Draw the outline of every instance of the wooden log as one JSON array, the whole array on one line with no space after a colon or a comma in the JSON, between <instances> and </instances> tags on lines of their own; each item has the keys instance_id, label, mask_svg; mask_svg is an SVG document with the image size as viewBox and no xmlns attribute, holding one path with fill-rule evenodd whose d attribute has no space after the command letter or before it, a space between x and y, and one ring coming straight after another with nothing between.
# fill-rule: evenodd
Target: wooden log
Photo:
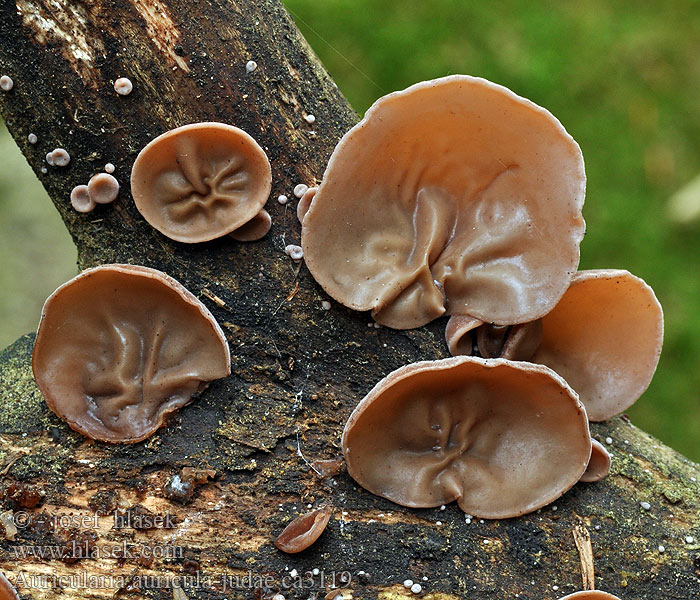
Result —
<instances>
[{"instance_id":1,"label":"wooden log","mask_svg":"<svg viewBox=\"0 0 700 600\"><path fill-rule=\"evenodd\" d=\"M81 268L109 262L144 264L168 272L201 298L224 327L232 352L233 375L215 383L150 439L132 446L111 446L83 439L50 413L32 379L30 361L33 336L24 336L0 355L0 462L5 520L12 517L19 531L0 541L0 567L25 598L183 597L198 598L261 598L278 590L287 598L325 597L332 584L352 591L353 598L414 598L402 581L418 582L425 598L555 599L581 588L580 561L572 531L584 525L592 539L597 586L626 599L694 598L700 585L700 468L619 417L592 430L613 451L613 473L600 483L578 485L553 506L515 520L470 522L455 506L419 511L401 508L359 489L344 471L324 479L311 467L315 460L340 458L340 431L354 405L382 376L406 363L446 356L441 321L411 332L368 328L369 317L334 304L328 312L320 304L326 297L304 268L299 269L283 252L286 244L300 241L294 206L276 203L279 193L291 198L294 184L318 181L336 141L357 119L278 1L90 0L22 0L0 7L0 66L16 82L12 92L0 94L0 109L10 131L51 196L76 243ZM128 177L137 152L153 137L178 125L205 120L223 121L244 128L265 148L273 165L272 230L263 241L243 244L227 239L194 245L173 243L146 224L130 200ZM328 529L314 547L298 555L286 556L271 541L293 517L324 501L336 507ZM108 163L113 163L123 188L117 201L84 216L70 209L69 192ZM58 146L72 154L68 167L46 167L44 155ZM185 466L201 470L201 485L173 486ZM113 81L124 75L134 83L134 92L122 97L113 92ZM41 505L31 508L33 489L44 495ZM169 579L188 576L174 592ZM26 141L31 131L40 139L35 146ZM72 556L87 545L89 557Z\"/></svg>"}]
</instances>

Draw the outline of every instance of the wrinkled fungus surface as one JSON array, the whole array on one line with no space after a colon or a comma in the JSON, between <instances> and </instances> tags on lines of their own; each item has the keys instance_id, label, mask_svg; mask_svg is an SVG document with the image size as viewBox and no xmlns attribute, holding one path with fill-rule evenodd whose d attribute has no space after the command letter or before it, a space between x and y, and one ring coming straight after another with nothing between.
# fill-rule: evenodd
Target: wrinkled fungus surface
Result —
<instances>
[{"instance_id":1,"label":"wrinkled fungus surface","mask_svg":"<svg viewBox=\"0 0 700 600\"><path fill-rule=\"evenodd\" d=\"M167 415L187 404L212 381L230 374L230 356L223 332L205 306L179 283L162 272L150 268L127 265L107 265L87 270L57 289L46 301L39 326L32 359L34 377L50 408L76 431L94 439L115 443L132 443L145 439L162 426Z\"/></svg>"},{"instance_id":2,"label":"wrinkled fungus surface","mask_svg":"<svg viewBox=\"0 0 700 600\"><path fill-rule=\"evenodd\" d=\"M209 122L182 126L153 139L139 154L134 164L131 176L132 195L139 211L152 226L171 239L188 243L204 242L231 233L258 215L269 195L271 186L271 168L265 152L247 133L230 125Z\"/></svg>"},{"instance_id":3,"label":"wrinkled fungus surface","mask_svg":"<svg viewBox=\"0 0 700 600\"><path fill-rule=\"evenodd\" d=\"M364 489L402 505L412 507L435 507L456 500L463 512L484 518L504 518L522 515L547 504L560 496L580 479L589 461L591 445L586 414L576 395L560 377L545 367L500 359L458 358L420 362L399 369L377 384L359 404L347 421L342 440L348 472Z\"/></svg>"},{"instance_id":4,"label":"wrinkled fungus surface","mask_svg":"<svg viewBox=\"0 0 700 600\"><path fill-rule=\"evenodd\" d=\"M287 553L295 553L300 552L311 546L320 536L327 526L332 512L332 506L326 506L303 515L293 520L274 541L274 545L280 550Z\"/></svg>"},{"instance_id":5,"label":"wrinkled fungus surface","mask_svg":"<svg viewBox=\"0 0 700 600\"><path fill-rule=\"evenodd\" d=\"M367 112L363 120L345 135L334 151L314 201L304 219L301 238L306 262L314 277L333 298L352 309L372 311L375 319L384 325L402 329L421 326L444 313L468 315L489 323L510 324L532 321L546 314L563 294L577 268L584 223L581 212L585 193L584 163L579 147L551 113L501 86L475 77L457 75L421 83L379 99Z\"/></svg>"},{"instance_id":6,"label":"wrinkled fungus surface","mask_svg":"<svg viewBox=\"0 0 700 600\"><path fill-rule=\"evenodd\" d=\"M15 589L6 577L0 571L0 600L20 600L18 595Z\"/></svg>"},{"instance_id":7,"label":"wrinkled fungus surface","mask_svg":"<svg viewBox=\"0 0 700 600\"><path fill-rule=\"evenodd\" d=\"M611 464L611 458L609 453L601 443L592 438L592 450L590 460L585 472L579 481L586 482L595 482L600 480L607 476L610 470Z\"/></svg>"},{"instance_id":8,"label":"wrinkled fungus surface","mask_svg":"<svg viewBox=\"0 0 700 600\"><path fill-rule=\"evenodd\" d=\"M577 273L565 295L552 311L542 319L543 335L541 342L531 361L551 367L576 390L585 406L590 420L602 421L622 412L634 403L649 385L658 363L663 340L663 314L662 309L651 288L641 279L624 270L590 270Z\"/></svg>"}]
</instances>

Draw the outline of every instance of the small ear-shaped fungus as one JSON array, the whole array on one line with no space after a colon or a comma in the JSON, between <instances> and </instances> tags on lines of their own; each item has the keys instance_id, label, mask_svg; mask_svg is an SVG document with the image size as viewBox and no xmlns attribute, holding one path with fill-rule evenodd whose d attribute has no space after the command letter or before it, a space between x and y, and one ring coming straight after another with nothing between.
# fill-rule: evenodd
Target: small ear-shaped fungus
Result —
<instances>
[{"instance_id":1,"label":"small ear-shaped fungus","mask_svg":"<svg viewBox=\"0 0 700 600\"><path fill-rule=\"evenodd\" d=\"M266 235L270 230L272 221L268 212L263 208L255 217L239 228L229 234L232 238L238 241L245 242L257 241Z\"/></svg>"},{"instance_id":2,"label":"small ear-shaped fungus","mask_svg":"<svg viewBox=\"0 0 700 600\"><path fill-rule=\"evenodd\" d=\"M303 196L300 199L297 206L297 216L300 223L303 223L304 218L309 209L314 198L318 190L318 187L312 187L307 189Z\"/></svg>"},{"instance_id":3,"label":"small ear-shaped fungus","mask_svg":"<svg viewBox=\"0 0 700 600\"><path fill-rule=\"evenodd\" d=\"M543 338L531 361L551 367L577 391L591 421L603 421L623 411L634 403L649 385L659 360L663 338L663 314L662 309L651 288L641 279L624 270L593 270L577 272L568 290L552 311L542 319Z\"/></svg>"},{"instance_id":4,"label":"small ear-shaped fungus","mask_svg":"<svg viewBox=\"0 0 700 600\"><path fill-rule=\"evenodd\" d=\"M87 186L90 197L95 203L102 204L106 204L114 201L117 197L120 187L117 179L110 174L106 173L99 173L90 178Z\"/></svg>"},{"instance_id":5,"label":"small ear-shaped fungus","mask_svg":"<svg viewBox=\"0 0 700 600\"><path fill-rule=\"evenodd\" d=\"M590 590L586 591L582 591L571 594L564 597L559 600L621 600L618 597L608 593L596 590Z\"/></svg>"},{"instance_id":6,"label":"small ear-shaped fungus","mask_svg":"<svg viewBox=\"0 0 700 600\"><path fill-rule=\"evenodd\" d=\"M287 553L295 553L300 552L311 546L320 536L326 528L332 513L332 507L329 505L303 515L293 520L274 541L274 545L280 550Z\"/></svg>"},{"instance_id":7,"label":"small ear-shaped fungus","mask_svg":"<svg viewBox=\"0 0 700 600\"><path fill-rule=\"evenodd\" d=\"M467 356L472 355L475 341L474 334L475 330L484 324L483 322L475 318L463 315L452 315L448 321L445 332L445 338L451 355L456 356L462 355Z\"/></svg>"},{"instance_id":8,"label":"small ear-shaped fungus","mask_svg":"<svg viewBox=\"0 0 700 600\"><path fill-rule=\"evenodd\" d=\"M395 371L377 384L352 413L344 429L342 444L349 473L363 488L406 507L434 507L456 500L463 511L484 518L515 517L535 510L558 498L579 480L589 462L591 443L585 410L564 380L552 371L540 365L496 359L457 357L438 361L418 362Z\"/></svg>"},{"instance_id":9,"label":"small ear-shaped fungus","mask_svg":"<svg viewBox=\"0 0 700 600\"><path fill-rule=\"evenodd\" d=\"M586 470L579 481L586 482L595 482L600 480L607 476L610 470L611 462L611 458L609 453L601 443L592 438L592 450L590 459Z\"/></svg>"},{"instance_id":10,"label":"small ear-shaped fungus","mask_svg":"<svg viewBox=\"0 0 700 600\"><path fill-rule=\"evenodd\" d=\"M259 214L267 199L271 188L271 168L266 154L253 138L239 128L220 123L206 122L183 126L165 133L148 143L136 158L131 175L132 194L137 208L151 225L169 238L186 243L204 242L230 233L244 225Z\"/></svg>"},{"instance_id":11,"label":"small ear-shaped fungus","mask_svg":"<svg viewBox=\"0 0 700 600\"><path fill-rule=\"evenodd\" d=\"M33 352L32 364L35 379L50 408L75 430L91 438L112 443L134 443L147 438L162 426L167 415L187 404L213 380L230 374L230 355L224 334L207 308L178 282L162 272L145 267L126 265L105 265L87 270L57 289L45 302Z\"/></svg>"},{"instance_id":12,"label":"small ear-shaped fungus","mask_svg":"<svg viewBox=\"0 0 700 600\"><path fill-rule=\"evenodd\" d=\"M16 590L2 572L0 572L0 600L21 600Z\"/></svg>"},{"instance_id":13,"label":"small ear-shaped fungus","mask_svg":"<svg viewBox=\"0 0 700 600\"><path fill-rule=\"evenodd\" d=\"M303 222L302 243L309 270L329 295L354 310L370 310L378 323L401 329L421 326L445 313L467 315L498 326L532 321L549 312L566 289L577 267L584 223L581 211L586 191L583 157L578 145L550 112L500 86L479 78L457 75L420 83L379 99L367 112L363 120L344 136L332 155L317 194Z\"/></svg>"},{"instance_id":14,"label":"small ear-shaped fungus","mask_svg":"<svg viewBox=\"0 0 700 600\"><path fill-rule=\"evenodd\" d=\"M71 192L70 199L72 207L77 211L83 213L87 213L93 210L96 206L95 201L91 198L88 187L87 185L77 185Z\"/></svg>"}]
</instances>

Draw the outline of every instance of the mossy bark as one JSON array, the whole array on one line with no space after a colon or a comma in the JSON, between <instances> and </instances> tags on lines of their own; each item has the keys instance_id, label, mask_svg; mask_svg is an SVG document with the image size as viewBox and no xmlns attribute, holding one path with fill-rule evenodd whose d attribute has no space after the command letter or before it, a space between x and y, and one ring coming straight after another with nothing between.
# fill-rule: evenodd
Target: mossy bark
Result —
<instances>
[{"instance_id":1,"label":"mossy bark","mask_svg":"<svg viewBox=\"0 0 700 600\"><path fill-rule=\"evenodd\" d=\"M612 438L613 471L603 482L577 486L553 506L519 519L468 523L455 505L442 510L407 510L364 492L344 473L323 479L308 465L310 460L338 458L341 427L358 400L385 374L409 362L446 356L441 320L414 332L368 328L369 316L336 305L323 311L324 294L303 267L299 270L282 251L287 243L298 243L300 231L293 206L267 202L274 226L263 241L245 244L226 239L195 245L176 244L149 227L134 208L127 179L136 154L151 138L178 125L205 120L223 121L244 128L266 149L273 166L272 198L319 179L337 139L358 119L277 1L95 0L18 0L0 7L0 70L14 77L15 89L0 95L0 109L12 134L53 199L78 248L80 268L111 262L143 264L168 272L197 294L222 324L233 352L233 376L215 383L149 440L132 446L110 446L84 440L48 411L32 379L30 363L33 336L25 336L0 354L0 470L3 489L21 482L45 493L43 505L29 510L6 498L3 509L29 519L12 540L0 540L0 567L28 598L98 598L115 594L87 575L132 578L121 594L165 598L174 595L154 578L199 572L184 584L190 598L260 598L262 591L252 589L266 574L278 582L292 571L320 570L282 593L288 598L307 598L334 583L351 589L356 599L414 597L401 583L407 578L421 583L427 598L554 599L581 588L580 566L571 530L582 521L592 533L598 586L628 599L693 598L700 586L700 468L620 418L592 427L598 439ZM293 557L281 554L270 542L308 504L330 502L337 508L327 532L313 548ZM118 201L84 216L70 209L69 192L108 163L113 162L122 187ZM110 512L132 507L175 516L175 528L116 529ZM215 470L215 479L198 487L184 505L169 496L167 482L185 466ZM63 547L72 540L97 545L103 556L72 561L18 555L34 547ZM109 545L123 542L144 545L173 556L109 558ZM45 167L44 154L56 147L65 147L73 157L68 168ZM132 95L117 97L111 84L122 75L135 83ZM95 521L51 521L49 516L106 514ZM38 573L75 578L52 581L64 587L39 586ZM40 138L35 146L26 141L30 131ZM258 69L246 71L248 60L256 60ZM346 586L340 579L346 570L352 578Z\"/></svg>"}]
</instances>

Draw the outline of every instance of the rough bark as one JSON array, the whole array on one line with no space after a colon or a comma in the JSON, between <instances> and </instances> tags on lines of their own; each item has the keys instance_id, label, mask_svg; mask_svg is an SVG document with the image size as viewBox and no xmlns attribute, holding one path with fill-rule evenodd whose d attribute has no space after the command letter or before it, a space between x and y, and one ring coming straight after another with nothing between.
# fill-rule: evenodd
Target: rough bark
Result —
<instances>
[{"instance_id":1,"label":"rough bark","mask_svg":"<svg viewBox=\"0 0 700 600\"><path fill-rule=\"evenodd\" d=\"M48 411L31 377L31 336L23 337L0 355L0 474L3 486L31 485L46 494L42 506L27 510L8 498L2 508L30 518L14 539L0 541L0 567L28 598L113 597L116 589L99 589L82 574L133 577L132 585L118 594L166 598L174 594L137 578L182 575L200 568L200 588L184 585L190 598L260 598L245 580L229 580L235 589L224 589L222 577L272 574L273 578L317 568L321 573L283 593L288 598L308 598L348 571L355 599L414 597L400 583L407 578L420 582L428 598L499 598L554 599L581 588L580 565L571 531L582 522L592 534L598 586L623 598L660 600L697 597L700 581L700 468L620 418L592 427L598 439L612 438L613 470L608 478L597 484L579 484L553 506L520 519L468 523L458 509L407 510L364 492L344 473L323 480L310 468L309 461L340 457L339 438L343 423L358 400L384 375L407 362L446 356L441 321L412 332L368 328L369 317L334 304L329 312L320 308L325 296L302 266L300 272L283 252L284 244L300 240L293 207L268 202L274 228L262 242L245 244L226 239L198 245L175 244L149 227L137 212L129 194L128 177L135 155L153 137L178 125L207 119L232 123L252 134L268 152L273 166L273 199L298 183L318 180L335 142L358 119L295 28L279 1L153 0L20 0L0 8L0 69L15 79L14 90L0 95L0 109L13 136L52 197L78 248L80 268L113 261L145 264L168 272L201 297L225 329L233 354L233 376L217 382L148 441L132 446L111 446L84 440ZM16 557L17 548L63 546L72 539L104 546L118 542L182 548L172 557L145 559L86 558L76 561ZM286 556L275 549L271 540L309 504L324 501L338 507L321 541L300 555ZM69 191L108 163L113 162L123 187L117 202L81 216L69 207ZM49 516L106 514L133 506L175 516L175 528L115 529L111 515L83 523L51 522ZM185 466L215 470L215 479L198 487L185 505L166 497L167 482ZM61 145L73 156L69 167L41 170L45 153ZM32 588L32 574L79 577L56 588ZM134 92L125 98L115 95L111 82L122 75L134 81ZM259 67L249 74L244 65L252 58ZM40 139L34 147L26 141L30 131ZM313 125L303 120L306 113L317 116Z\"/></svg>"}]
</instances>

